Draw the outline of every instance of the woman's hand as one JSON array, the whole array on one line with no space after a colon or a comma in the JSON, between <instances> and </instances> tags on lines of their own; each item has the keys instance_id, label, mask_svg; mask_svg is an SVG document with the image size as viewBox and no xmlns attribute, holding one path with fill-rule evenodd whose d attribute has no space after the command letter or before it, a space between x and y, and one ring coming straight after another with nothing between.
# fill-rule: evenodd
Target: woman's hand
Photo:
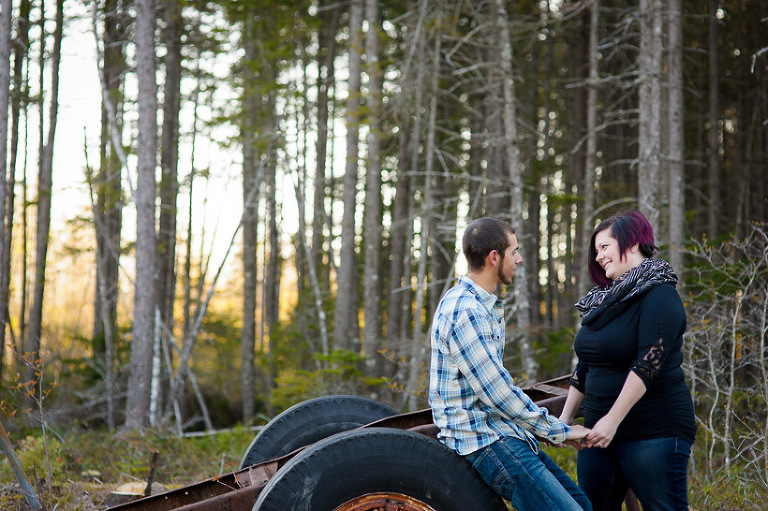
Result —
<instances>
[{"instance_id":1,"label":"woman's hand","mask_svg":"<svg viewBox=\"0 0 768 511\"><path fill-rule=\"evenodd\" d=\"M613 419L610 414L608 414L599 420L593 427L585 439L585 442L591 446L596 447L605 448L609 446L615 435L620 422Z\"/></svg>"}]
</instances>

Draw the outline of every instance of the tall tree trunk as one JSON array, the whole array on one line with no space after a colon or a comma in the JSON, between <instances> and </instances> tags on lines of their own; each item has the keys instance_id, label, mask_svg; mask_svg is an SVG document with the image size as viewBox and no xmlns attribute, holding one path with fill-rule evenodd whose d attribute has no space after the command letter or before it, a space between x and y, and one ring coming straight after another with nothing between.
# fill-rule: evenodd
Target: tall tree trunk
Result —
<instances>
[{"instance_id":1,"label":"tall tree trunk","mask_svg":"<svg viewBox=\"0 0 768 511\"><path fill-rule=\"evenodd\" d=\"M421 0L418 19L412 31L413 39L409 41L410 51L407 57L401 90L403 110L400 114L405 118L400 126L400 172L398 178L397 193L392 231L396 231L391 248L392 263L390 269L391 275L390 299L395 301L387 306L392 317L388 319L387 337L391 347L390 359L401 360L409 356L412 348L410 341L408 328L411 320L412 298L411 280L412 276L412 250L415 210L415 191L419 189L419 171L421 142L425 62L420 60L415 66L415 80L411 81L409 72L413 57L423 58L426 53L426 41L424 35L427 14L428 0ZM406 364L394 362L394 381L406 381L408 377Z\"/></svg>"},{"instance_id":2,"label":"tall tree trunk","mask_svg":"<svg viewBox=\"0 0 768 511\"><path fill-rule=\"evenodd\" d=\"M433 67L429 89L428 123L426 129L426 143L424 149L425 160L424 165L425 170L420 222L418 267L416 278L416 297L413 318L413 327L407 384L405 393L409 410L416 410L418 405L416 387L420 376L419 371L426 355L427 337L424 332L422 317L426 316L425 305L426 301L430 239L432 235L431 227L434 223L435 202L433 192L433 181L436 147L437 113L439 94L442 40L442 11L439 7L435 21L434 45L431 62Z\"/></svg>"},{"instance_id":3,"label":"tall tree trunk","mask_svg":"<svg viewBox=\"0 0 768 511\"><path fill-rule=\"evenodd\" d=\"M133 338L131 345L130 370L125 425L127 429L143 429L148 423L149 418L151 365L153 349L156 296L155 270L156 266L155 211L155 179L157 136L157 87L155 75L155 43L154 38L155 16L155 0L136 0L136 31L138 98L138 122L136 208L137 227L136 246L136 278L134 304Z\"/></svg>"},{"instance_id":4,"label":"tall tree trunk","mask_svg":"<svg viewBox=\"0 0 768 511\"><path fill-rule=\"evenodd\" d=\"M266 203L265 230L267 238L265 261L264 292L264 311L263 316L266 326L266 338L268 342L267 358L268 362L267 382L266 386L269 398L277 373L275 354L277 350L277 337L276 332L279 320L279 296L281 267L280 262L280 254L281 250L279 237L278 208L276 193L276 150L271 146L267 151L265 169L265 199ZM275 115L275 91L269 91L266 108L270 115ZM273 119L274 127L273 132L277 132L277 121ZM272 80L276 81L278 77L274 76Z\"/></svg>"},{"instance_id":5,"label":"tall tree trunk","mask_svg":"<svg viewBox=\"0 0 768 511\"><path fill-rule=\"evenodd\" d=\"M640 88L639 92L638 181L638 200L641 211L645 214L653 229L658 243L661 236L659 229L659 211L661 200L659 193L661 138L661 89L660 85L662 41L661 4L660 0L640 0L640 49L639 58Z\"/></svg>"},{"instance_id":6,"label":"tall tree trunk","mask_svg":"<svg viewBox=\"0 0 768 511\"><path fill-rule=\"evenodd\" d=\"M360 99L362 28L364 5L362 0L351 0L350 12L349 67L349 76L346 121L347 134L346 139L346 168L343 187L343 199L344 211L342 221L341 250L341 259L337 274L337 293L335 307L335 324L334 337L336 348L357 351L359 330L358 318L357 267L357 254L355 240L355 220L358 166L359 126L361 110Z\"/></svg>"},{"instance_id":7,"label":"tall tree trunk","mask_svg":"<svg viewBox=\"0 0 768 511\"><path fill-rule=\"evenodd\" d=\"M255 412L255 402L254 395L256 379L255 353L256 339L256 320L258 277L258 208L260 180L258 177L254 120L257 119L259 110L258 99L252 87L246 85L243 89L242 104L243 115L241 133L243 157L243 201L244 207L242 227L243 231L243 323L240 340L241 358L240 380L242 391L242 408L243 420L246 424L253 419ZM257 42L253 25L253 16L246 16L243 41L245 54L244 84L255 83L255 77L252 70L257 58Z\"/></svg>"},{"instance_id":8,"label":"tall tree trunk","mask_svg":"<svg viewBox=\"0 0 768 511\"><path fill-rule=\"evenodd\" d=\"M99 173L93 181L92 199L93 203L96 245L96 281L94 303L93 351L96 367L102 367L106 391L107 424L110 430L115 428L115 352L115 340L117 329L117 305L119 285L119 266L123 200L121 183L123 166L126 158L121 146L123 102L122 89L126 65L124 52L125 34L128 27L128 18L121 4L116 0L108 0L103 6L104 29L100 48L97 41L97 62L102 91ZM99 4L93 3L93 34L98 37Z\"/></svg>"},{"instance_id":9,"label":"tall tree trunk","mask_svg":"<svg viewBox=\"0 0 768 511\"><path fill-rule=\"evenodd\" d=\"M509 168L510 163L506 158L504 142L504 83L505 77L503 67L502 56L498 49L501 44L498 32L491 31L488 36L489 44L487 55L489 62L487 83L488 91L484 102L489 143L486 169L487 181L485 201L487 205L487 216L504 217L507 213L508 199L503 191L505 183L509 177L505 170ZM489 5L491 19L499 17L499 2L494 2ZM513 223L520 221L516 218L512 218Z\"/></svg>"},{"instance_id":10,"label":"tall tree trunk","mask_svg":"<svg viewBox=\"0 0 768 511\"><path fill-rule=\"evenodd\" d=\"M192 100L193 110L192 130L190 160L190 172L188 178L188 193L189 199L187 211L187 227L185 243L185 250L182 274L183 288L182 311L182 339L186 339L191 326L192 290L192 276L191 272L192 262L192 244L194 225L193 210L194 184L197 178L195 152L198 130L198 110L201 90L203 86L203 81L200 63L200 56L198 52L194 74L196 85ZM205 281L205 270L201 268L198 272L198 286ZM203 228L199 234L201 242L205 239L205 232ZM166 414L174 404L166 402ZM199 300L202 294L199 288L196 293ZM205 210L205 199L202 209ZM205 253L202 248L200 254ZM245 418L243 422L247 424Z\"/></svg>"},{"instance_id":11,"label":"tall tree trunk","mask_svg":"<svg viewBox=\"0 0 768 511\"><path fill-rule=\"evenodd\" d=\"M503 0L496 0L497 10L497 29L500 35L501 49L501 66L503 79L504 119L504 135L511 190L511 201L510 210L512 222L516 227L517 235L520 244L537 242L527 234L523 216L523 179L518 146L516 102L512 63L513 58L508 23L508 14ZM527 273L523 264L515 272L514 293L521 361L522 377L533 381L537 380L538 366L533 354L530 332L530 298L527 285Z\"/></svg>"},{"instance_id":12,"label":"tall tree trunk","mask_svg":"<svg viewBox=\"0 0 768 511\"><path fill-rule=\"evenodd\" d=\"M379 4L378 0L366 0L366 16L368 27L366 38L366 50L368 82L367 113L369 122L368 147L364 235L364 310L363 353L366 359L367 373L373 375L376 364L375 358L381 345L382 325L380 308L381 298L381 249L382 239L381 152L382 76L379 59L379 32L381 24Z\"/></svg>"},{"instance_id":13,"label":"tall tree trunk","mask_svg":"<svg viewBox=\"0 0 768 511\"><path fill-rule=\"evenodd\" d=\"M570 92L566 97L571 105L567 109L567 141L571 148L564 173L565 193L576 197L580 197L585 171L585 151L582 140L586 133L586 109L587 87L572 87ZM564 263L565 285L571 292L560 293L559 306L564 324L569 322L567 318L574 318L572 305L579 288L579 273L584 261L580 254L582 230L580 214L582 203L579 199L567 204L564 214L565 232L565 259ZM573 69L572 76L579 83L585 83L588 76L589 38L589 10L579 14L574 20L574 31L567 55Z\"/></svg>"},{"instance_id":14,"label":"tall tree trunk","mask_svg":"<svg viewBox=\"0 0 768 511\"><path fill-rule=\"evenodd\" d=\"M14 54L13 80L14 86L14 97L10 99L10 53L11 47L12 1L3 0L0 6L0 77L0 209L0 251L0 388L2 388L6 332L6 327L8 320L10 276L10 245L12 240L15 168L18 140L18 127L21 103L22 65L27 53L30 4L28 0L22 1L17 24L17 36ZM10 147L4 142L8 140L8 108L11 103L11 136ZM7 155L10 151L10 164L6 170Z\"/></svg>"},{"instance_id":15,"label":"tall tree trunk","mask_svg":"<svg viewBox=\"0 0 768 511\"><path fill-rule=\"evenodd\" d=\"M380 376L393 377L396 371L396 365L392 361L395 351L403 342L400 336L401 326L404 322L404 316L403 303L410 290L404 283L406 252L409 240L406 236L411 221L408 216L408 202L410 194L410 179L408 175L409 161L408 153L411 134L409 124L410 116L401 116L405 117L400 123L398 159L399 167L395 189L395 196L393 200L389 233L388 256L389 265L388 274L386 329L385 343L382 347L385 356L380 358L377 372Z\"/></svg>"},{"instance_id":16,"label":"tall tree trunk","mask_svg":"<svg viewBox=\"0 0 768 511\"><path fill-rule=\"evenodd\" d=\"M336 33L339 15L339 4L331 0L320 0L320 7L325 7L319 11L320 20L319 37L317 92L317 124L316 165L313 202L312 237L312 256L315 262L315 268L319 273L323 267L323 248L324 238L323 234L325 223L327 219L326 206L326 185L327 149L328 141L329 93L334 81L336 49ZM330 1L333 5L326 5Z\"/></svg>"},{"instance_id":17,"label":"tall tree trunk","mask_svg":"<svg viewBox=\"0 0 768 511\"><path fill-rule=\"evenodd\" d=\"M179 118L181 103L180 85L182 72L181 39L183 28L183 21L180 0L167 1L164 8L165 28L163 35L166 50L162 137L161 142L161 167L162 171L159 189L160 206L157 251L157 303L160 313L160 320L163 327L160 335L164 338L171 337L174 327L174 312L176 280L175 262L176 258L178 175ZM166 389L170 377L167 366L160 371L161 379L158 389ZM153 403L152 410L157 411L162 409L163 392L157 392L159 402Z\"/></svg>"},{"instance_id":18,"label":"tall tree trunk","mask_svg":"<svg viewBox=\"0 0 768 511\"><path fill-rule=\"evenodd\" d=\"M708 5L708 40L709 64L708 103L709 107L708 116L709 131L708 156L708 192L709 198L708 221L708 233L709 239L715 239L719 234L719 228L718 219L721 212L720 204L721 200L719 155L721 143L721 137L719 111L719 83L720 73L719 69L717 13L719 6L719 0L709 0Z\"/></svg>"},{"instance_id":19,"label":"tall tree trunk","mask_svg":"<svg viewBox=\"0 0 768 511\"><path fill-rule=\"evenodd\" d=\"M668 163L669 173L669 223L670 263L679 273L683 268L683 253L685 234L685 213L684 172L685 168L684 133L683 57L682 10L682 0L669 0L668 17L668 42L669 46L668 57L669 104L667 121L668 125L669 147Z\"/></svg>"},{"instance_id":20,"label":"tall tree trunk","mask_svg":"<svg viewBox=\"0 0 768 511\"><path fill-rule=\"evenodd\" d=\"M326 317L322 301L322 290L315 265L315 260L312 256L308 245L304 239L298 245L304 248L307 261L309 282L310 288L313 294L315 307L318 320L318 327L320 331L321 344L320 351L323 355L327 356L329 352L329 346ZM303 188L300 179L295 185L295 189L299 212L298 221L298 236L302 237L306 234L305 211L305 204Z\"/></svg>"},{"instance_id":21,"label":"tall tree trunk","mask_svg":"<svg viewBox=\"0 0 768 511\"><path fill-rule=\"evenodd\" d=\"M598 38L600 18L599 16L600 0L592 0L589 35L589 75L587 83L587 102L586 111L587 117L585 162L583 187L580 194L584 198L579 214L581 223L577 267L579 268L578 287L577 293L579 297L584 295L590 287L590 279L588 271L587 256L589 248L589 242L594 224L593 214L594 206L595 170L597 162L597 89L599 77Z\"/></svg>"},{"instance_id":22,"label":"tall tree trunk","mask_svg":"<svg viewBox=\"0 0 768 511\"><path fill-rule=\"evenodd\" d=\"M103 357L106 349L105 329L110 328L114 333L116 326L121 229L122 225L122 171L123 163L114 144L113 133L117 141L122 139L123 87L126 69L125 54L125 39L129 21L123 5L117 0L107 0L103 7L104 29L102 38L103 50L103 66L102 70L104 91L111 106L102 101L99 174L96 180L96 206L102 222L96 238L97 282L102 283L96 286L94 305L95 311L93 333L94 357ZM110 325L105 325L101 312L103 306Z\"/></svg>"},{"instance_id":23,"label":"tall tree trunk","mask_svg":"<svg viewBox=\"0 0 768 511\"><path fill-rule=\"evenodd\" d=\"M49 126L38 177L38 195L36 241L35 278L33 303L30 311L30 315L27 350L36 357L39 352L41 339L42 315L45 281L46 264L51 217L51 204L53 152L58 110L59 71L61 55L61 46L63 31L63 0L57 0L56 9L56 24L52 57ZM30 381L34 379L34 368L30 365L27 369L26 380Z\"/></svg>"}]
</instances>

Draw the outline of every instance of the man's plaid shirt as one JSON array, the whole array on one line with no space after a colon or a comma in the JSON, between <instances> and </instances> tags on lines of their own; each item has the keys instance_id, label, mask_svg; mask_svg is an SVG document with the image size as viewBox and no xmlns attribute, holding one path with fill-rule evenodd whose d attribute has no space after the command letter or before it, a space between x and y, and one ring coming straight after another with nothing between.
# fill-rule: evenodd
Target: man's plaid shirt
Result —
<instances>
[{"instance_id":1,"label":"man's plaid shirt","mask_svg":"<svg viewBox=\"0 0 768 511\"><path fill-rule=\"evenodd\" d=\"M565 441L571 428L549 414L546 409L540 408L514 384L513 378L503 366L505 331L503 304L496 296L487 292L468 277L460 277L458 282L440 301L433 321L431 333L431 358L429 400L435 424L440 428L439 440L460 454L466 455L490 444L502 437L515 436L529 443L534 452L538 452L538 443L532 434L559 443Z\"/></svg>"}]
</instances>

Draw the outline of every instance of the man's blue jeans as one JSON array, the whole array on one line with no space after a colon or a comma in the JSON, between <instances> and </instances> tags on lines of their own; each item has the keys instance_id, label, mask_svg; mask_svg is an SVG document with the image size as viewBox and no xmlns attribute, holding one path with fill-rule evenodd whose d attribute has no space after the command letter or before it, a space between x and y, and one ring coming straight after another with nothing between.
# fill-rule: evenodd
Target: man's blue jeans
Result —
<instances>
[{"instance_id":1,"label":"man's blue jeans","mask_svg":"<svg viewBox=\"0 0 768 511\"><path fill-rule=\"evenodd\" d=\"M687 470L692 445L687 440L671 437L633 441L614 442L607 449L591 448L581 450L578 455L577 468L579 484L590 499L596 511L619 511L627 489L631 487L640 502L644 511L688 511L687 490Z\"/></svg>"},{"instance_id":2,"label":"man's blue jeans","mask_svg":"<svg viewBox=\"0 0 768 511\"><path fill-rule=\"evenodd\" d=\"M503 498L510 502L517 511L538 511L547 510L570 511L592 511L592 506L584 493L564 471L541 450L536 455L526 441L513 437L505 437L488 446L468 455L467 458L484 481Z\"/></svg>"}]
</instances>

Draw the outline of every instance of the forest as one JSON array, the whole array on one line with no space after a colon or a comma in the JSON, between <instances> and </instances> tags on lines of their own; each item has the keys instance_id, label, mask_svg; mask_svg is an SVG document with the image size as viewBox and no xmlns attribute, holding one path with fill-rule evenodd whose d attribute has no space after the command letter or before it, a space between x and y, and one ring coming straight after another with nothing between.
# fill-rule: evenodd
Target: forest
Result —
<instances>
[{"instance_id":1,"label":"forest","mask_svg":"<svg viewBox=\"0 0 768 511\"><path fill-rule=\"evenodd\" d=\"M430 322L439 298L467 268L457 242L469 220L487 215L513 224L524 256L512 286L502 291L507 313L505 363L520 385L571 373L578 316L573 305L591 287L586 260L590 233L597 223L616 212L637 208L650 219L662 257L677 270L688 319L685 368L696 406L698 437L693 470L707 482L729 474L740 488L768 488L768 1L761 0L342 0L0 0L0 387L0 417L10 434L44 428L186 433L260 424L303 399L332 394L365 395L406 412L426 407ZM97 113L90 125L83 105L65 118L66 90L93 88L86 103Z\"/></svg>"}]
</instances>

